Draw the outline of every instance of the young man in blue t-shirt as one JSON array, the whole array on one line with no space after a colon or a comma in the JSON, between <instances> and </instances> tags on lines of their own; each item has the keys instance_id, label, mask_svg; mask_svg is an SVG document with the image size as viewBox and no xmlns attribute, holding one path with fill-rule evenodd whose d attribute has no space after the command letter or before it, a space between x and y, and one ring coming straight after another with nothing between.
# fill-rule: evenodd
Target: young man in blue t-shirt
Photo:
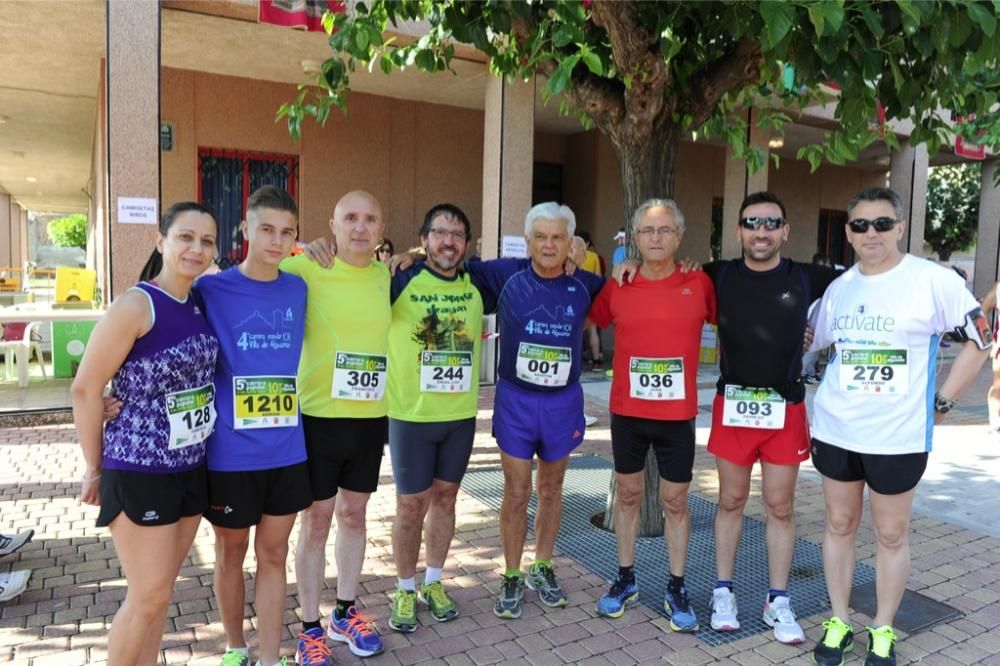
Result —
<instances>
[{"instance_id":1,"label":"young man in blue t-shirt","mask_svg":"<svg viewBox=\"0 0 1000 666\"><path fill-rule=\"evenodd\" d=\"M242 231L249 243L247 257L239 266L198 280L194 288L221 348L214 380L218 420L207 445L209 506L204 515L214 525L216 557L213 585L228 643L223 666L247 666L250 662L243 628L245 596L243 565L249 543L250 527L256 527L254 542L257 565L255 576L255 603L259 643L258 666L286 665L286 658L279 656L286 593L286 561L290 534L297 513L312 503L296 386L296 376L303 339L306 309L306 284L300 277L278 271L278 263L291 253L297 234L297 207L287 192L267 185L250 195Z\"/></svg>"}]
</instances>

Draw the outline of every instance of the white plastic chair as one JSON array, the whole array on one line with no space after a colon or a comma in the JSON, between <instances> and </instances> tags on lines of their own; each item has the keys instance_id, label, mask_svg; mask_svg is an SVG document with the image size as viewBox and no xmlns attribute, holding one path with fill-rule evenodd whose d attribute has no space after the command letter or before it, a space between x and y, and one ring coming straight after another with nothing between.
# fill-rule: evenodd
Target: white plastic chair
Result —
<instances>
[{"instance_id":1,"label":"white plastic chair","mask_svg":"<svg viewBox=\"0 0 1000 666\"><path fill-rule=\"evenodd\" d=\"M37 357L42 373L43 379L47 379L44 357L35 332L38 322L30 322L25 326L22 338L11 340L0 340L0 352L4 353L5 365L5 378L12 378L14 362L16 356L18 382L20 387L27 387L29 383L29 366L32 353ZM7 329L13 324L6 324L3 328Z\"/></svg>"}]
</instances>

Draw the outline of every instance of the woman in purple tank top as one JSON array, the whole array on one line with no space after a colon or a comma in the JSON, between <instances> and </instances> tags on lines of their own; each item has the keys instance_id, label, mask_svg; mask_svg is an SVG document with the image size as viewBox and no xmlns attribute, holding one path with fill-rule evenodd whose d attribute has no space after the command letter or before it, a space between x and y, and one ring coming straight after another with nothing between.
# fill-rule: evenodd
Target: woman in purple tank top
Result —
<instances>
[{"instance_id":1,"label":"woman in purple tank top","mask_svg":"<svg viewBox=\"0 0 1000 666\"><path fill-rule=\"evenodd\" d=\"M215 422L213 378L218 343L190 293L194 280L211 264L216 245L217 224L211 212L197 203L183 202L168 208L160 222L155 252L162 255L162 267L152 280L140 284L119 296L95 328L71 388L74 418L86 465L80 501L100 507L97 526L108 526L127 581L127 595L113 621L108 638L108 664L157 664L167 610L179 569L192 543L206 504L205 442ZM123 402L120 413L104 425L103 390L110 380L113 394Z\"/></svg>"}]
</instances>

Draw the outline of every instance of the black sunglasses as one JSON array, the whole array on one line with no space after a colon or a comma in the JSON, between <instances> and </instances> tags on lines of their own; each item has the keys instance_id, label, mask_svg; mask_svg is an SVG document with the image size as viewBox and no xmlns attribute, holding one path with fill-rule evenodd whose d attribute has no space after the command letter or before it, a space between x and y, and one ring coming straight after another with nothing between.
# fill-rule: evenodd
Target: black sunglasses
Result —
<instances>
[{"instance_id":1,"label":"black sunglasses","mask_svg":"<svg viewBox=\"0 0 1000 666\"><path fill-rule=\"evenodd\" d=\"M781 217L744 217L739 220L741 226L747 229L754 230L763 227L769 231L773 231L779 229L785 224L785 220Z\"/></svg>"},{"instance_id":2,"label":"black sunglasses","mask_svg":"<svg viewBox=\"0 0 1000 666\"><path fill-rule=\"evenodd\" d=\"M898 220L888 217L883 216L872 220L861 218L852 219L848 223L850 230L855 233L866 233L870 226L874 228L876 232L882 233L891 230L897 224Z\"/></svg>"}]
</instances>

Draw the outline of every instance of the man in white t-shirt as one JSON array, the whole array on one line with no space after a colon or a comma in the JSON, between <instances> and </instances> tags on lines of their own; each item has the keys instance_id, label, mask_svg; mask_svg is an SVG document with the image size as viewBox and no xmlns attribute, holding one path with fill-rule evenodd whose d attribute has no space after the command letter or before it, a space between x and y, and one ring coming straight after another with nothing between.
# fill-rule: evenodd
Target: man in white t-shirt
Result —
<instances>
[{"instance_id":1,"label":"man in white t-shirt","mask_svg":"<svg viewBox=\"0 0 1000 666\"><path fill-rule=\"evenodd\" d=\"M955 272L898 250L905 227L899 195L886 188L869 188L853 198L848 207L847 237L860 262L831 284L819 305L812 349L836 344L835 352L814 401L812 429L812 460L821 475L826 509L826 528L823 545L824 569L833 615L824 625L825 633L813 652L817 664L841 664L854 643L848 605L855 565L856 533L862 516L864 487L868 486L876 546L877 607L869 638L866 666L895 665L894 634L891 625L902 598L910 568L908 538L914 490L926 467L934 423L941 421L963 389L972 381L988 354L990 335L980 306ZM937 393L935 371L940 338L949 332L964 345Z\"/></svg>"}]
</instances>

